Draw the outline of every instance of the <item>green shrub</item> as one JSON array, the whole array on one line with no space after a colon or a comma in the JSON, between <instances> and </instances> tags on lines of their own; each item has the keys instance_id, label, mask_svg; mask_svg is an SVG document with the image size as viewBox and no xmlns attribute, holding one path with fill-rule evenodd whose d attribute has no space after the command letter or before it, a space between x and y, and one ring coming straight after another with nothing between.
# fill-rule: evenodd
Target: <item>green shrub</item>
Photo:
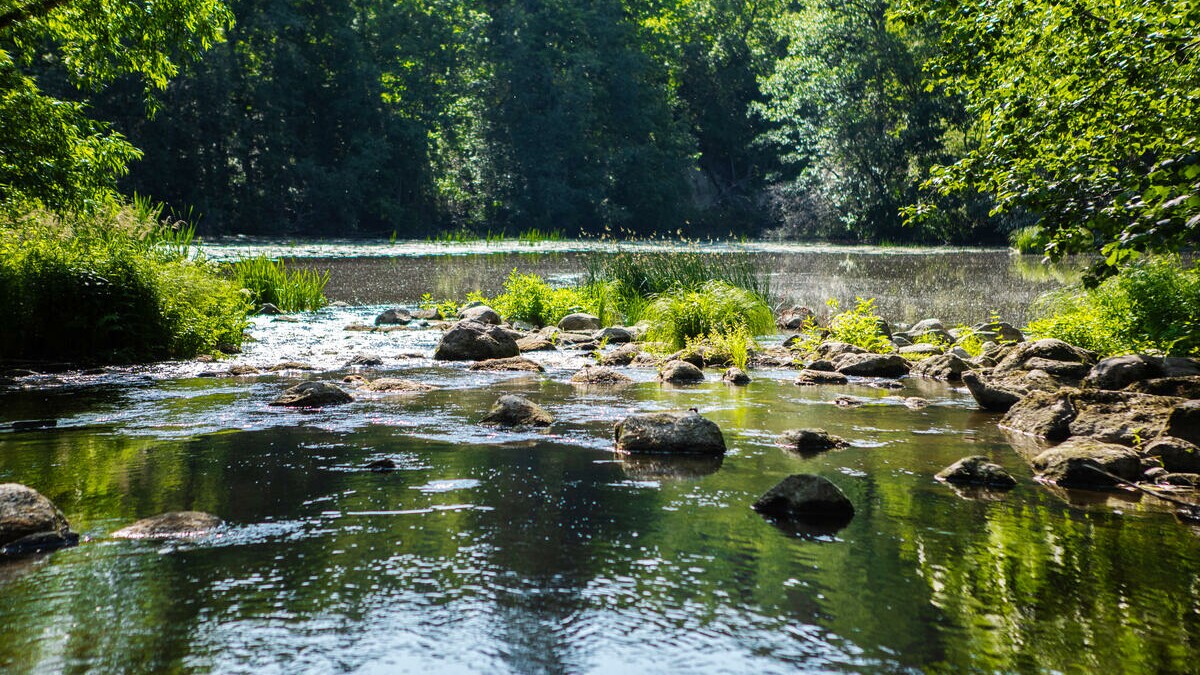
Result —
<instances>
[{"instance_id":1,"label":"green shrub","mask_svg":"<svg viewBox=\"0 0 1200 675\"><path fill-rule=\"evenodd\" d=\"M264 256L238 261L232 264L232 272L235 282L248 291L253 302L259 306L269 302L285 312L317 311L328 303L323 293L329 279L329 272L321 273L314 270L288 270L283 260L272 260Z\"/></svg>"},{"instance_id":2,"label":"green shrub","mask_svg":"<svg viewBox=\"0 0 1200 675\"><path fill-rule=\"evenodd\" d=\"M754 335L746 325L738 325L729 329L718 330L705 336L702 341L709 349L709 360L717 362L725 362L743 370L747 369L750 353L759 347Z\"/></svg>"},{"instance_id":3,"label":"green shrub","mask_svg":"<svg viewBox=\"0 0 1200 675\"><path fill-rule=\"evenodd\" d=\"M1013 249L1022 254L1038 254L1043 253L1049 241L1047 236L1039 226L1033 225L1013 230L1009 235L1009 242Z\"/></svg>"},{"instance_id":4,"label":"green shrub","mask_svg":"<svg viewBox=\"0 0 1200 675\"><path fill-rule=\"evenodd\" d=\"M425 310L436 310L439 315L443 318L451 318L456 316L459 311L460 306L457 301L450 299L444 299L440 301L435 301L430 293L424 293L418 306Z\"/></svg>"},{"instance_id":5,"label":"green shrub","mask_svg":"<svg viewBox=\"0 0 1200 675\"><path fill-rule=\"evenodd\" d=\"M515 268L506 280L503 292L487 303L509 321L525 321L538 326L553 325L570 313L588 310L586 295L575 288L553 288L536 274L521 274Z\"/></svg>"},{"instance_id":6,"label":"green shrub","mask_svg":"<svg viewBox=\"0 0 1200 675\"><path fill-rule=\"evenodd\" d=\"M976 357L981 355L983 351L983 341L973 328L960 324L957 328L959 337L954 345L961 348L971 356Z\"/></svg>"},{"instance_id":7,"label":"green shrub","mask_svg":"<svg viewBox=\"0 0 1200 675\"><path fill-rule=\"evenodd\" d=\"M773 333L775 329L773 313L765 301L755 293L722 281L709 281L696 290L681 289L662 294L652 299L641 316L652 322L647 334L647 340L667 344L676 349L685 348L688 339L733 331L742 326L753 335Z\"/></svg>"},{"instance_id":8,"label":"green shrub","mask_svg":"<svg viewBox=\"0 0 1200 675\"><path fill-rule=\"evenodd\" d=\"M881 330L881 321L875 310L875 300L857 297L855 307L838 313L839 305L835 299L828 300L827 305L833 313L828 325L829 334L827 339L844 342L855 345L874 353L887 353L893 351L893 347Z\"/></svg>"},{"instance_id":9,"label":"green shrub","mask_svg":"<svg viewBox=\"0 0 1200 675\"><path fill-rule=\"evenodd\" d=\"M143 361L215 351L219 344L240 345L248 304L236 285L221 277L217 268L191 253L187 228L166 228L131 207L80 222L39 213L8 219L0 229L0 311L6 319L0 324L0 358L8 360L60 361L99 363Z\"/></svg>"},{"instance_id":10,"label":"green shrub","mask_svg":"<svg viewBox=\"0 0 1200 675\"><path fill-rule=\"evenodd\" d=\"M1200 266L1184 267L1177 255L1136 260L1092 290L1078 285L1045 295L1035 303L1033 310L1037 318L1028 325L1027 332L1036 337L1053 337L1107 356L1132 353L1159 353L1167 355L1200 355Z\"/></svg>"}]
</instances>

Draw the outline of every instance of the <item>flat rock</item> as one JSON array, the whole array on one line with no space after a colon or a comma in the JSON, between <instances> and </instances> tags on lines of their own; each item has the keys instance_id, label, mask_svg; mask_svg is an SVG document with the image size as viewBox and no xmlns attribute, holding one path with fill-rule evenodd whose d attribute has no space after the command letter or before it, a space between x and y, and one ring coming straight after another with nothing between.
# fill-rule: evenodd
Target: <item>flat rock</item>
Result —
<instances>
[{"instance_id":1,"label":"flat rock","mask_svg":"<svg viewBox=\"0 0 1200 675\"><path fill-rule=\"evenodd\" d=\"M838 357L833 361L837 371L845 375L851 376L896 378L908 374L910 367L908 363L902 356L894 354L849 353Z\"/></svg>"},{"instance_id":2,"label":"flat rock","mask_svg":"<svg viewBox=\"0 0 1200 675\"><path fill-rule=\"evenodd\" d=\"M140 520L127 527L114 532L112 536L119 538L142 539L190 538L203 535L221 526L224 522L219 518L209 513L191 511L171 512Z\"/></svg>"},{"instance_id":3,"label":"flat rock","mask_svg":"<svg viewBox=\"0 0 1200 675\"><path fill-rule=\"evenodd\" d=\"M704 374L697 366L682 360L674 360L666 363L658 376L661 381L673 384L692 384L704 381Z\"/></svg>"},{"instance_id":4,"label":"flat rock","mask_svg":"<svg viewBox=\"0 0 1200 675\"><path fill-rule=\"evenodd\" d=\"M403 378L380 378L366 384L366 389L375 392L415 392L430 391L436 389L435 386Z\"/></svg>"},{"instance_id":5,"label":"flat rock","mask_svg":"<svg viewBox=\"0 0 1200 675\"><path fill-rule=\"evenodd\" d=\"M545 368L540 364L522 356L515 356L506 358L490 359L476 362L468 368L472 371L514 371L537 372L544 372Z\"/></svg>"},{"instance_id":6,"label":"flat rock","mask_svg":"<svg viewBox=\"0 0 1200 675\"><path fill-rule=\"evenodd\" d=\"M289 388L268 405L275 406L298 407L321 407L349 403L354 400L352 396L337 386L326 382L306 381Z\"/></svg>"},{"instance_id":7,"label":"flat rock","mask_svg":"<svg viewBox=\"0 0 1200 675\"><path fill-rule=\"evenodd\" d=\"M974 485L998 488L1010 488L1016 486L1016 480L1002 467L984 456L974 456L961 459L936 474L936 479L949 483L964 485Z\"/></svg>"},{"instance_id":8,"label":"flat rock","mask_svg":"<svg viewBox=\"0 0 1200 675\"><path fill-rule=\"evenodd\" d=\"M622 453L643 454L724 455L726 448L722 433L716 424L693 411L634 414L618 422L614 428L616 451Z\"/></svg>"},{"instance_id":9,"label":"flat rock","mask_svg":"<svg viewBox=\"0 0 1200 675\"><path fill-rule=\"evenodd\" d=\"M537 426L543 427L551 425L554 417L546 410L524 397L515 395L504 395L499 398L481 421L481 424L504 427Z\"/></svg>"},{"instance_id":10,"label":"flat rock","mask_svg":"<svg viewBox=\"0 0 1200 675\"><path fill-rule=\"evenodd\" d=\"M630 384L634 381L630 377L611 368L603 366L586 366L573 374L570 380L573 384L600 386L617 386Z\"/></svg>"},{"instance_id":11,"label":"flat rock","mask_svg":"<svg viewBox=\"0 0 1200 675\"><path fill-rule=\"evenodd\" d=\"M813 428L785 430L778 440L778 444L785 449L804 455L813 454L833 449L848 447L849 443L844 439L830 434L823 429Z\"/></svg>"},{"instance_id":12,"label":"flat rock","mask_svg":"<svg viewBox=\"0 0 1200 675\"><path fill-rule=\"evenodd\" d=\"M19 554L50 550L73 545L78 542L78 536L70 531L67 520L55 505L47 498L31 488L17 483L0 483L0 554Z\"/></svg>"},{"instance_id":13,"label":"flat rock","mask_svg":"<svg viewBox=\"0 0 1200 675\"><path fill-rule=\"evenodd\" d=\"M794 385L804 386L827 385L843 385L848 383L848 378L844 375L835 371L816 370L808 369L803 369L798 372Z\"/></svg>"},{"instance_id":14,"label":"flat rock","mask_svg":"<svg viewBox=\"0 0 1200 675\"><path fill-rule=\"evenodd\" d=\"M855 510L853 505L840 488L824 477L810 474L797 474L788 476L761 496L752 506L755 511L763 515L785 520L818 521L845 523L853 518Z\"/></svg>"},{"instance_id":15,"label":"flat rock","mask_svg":"<svg viewBox=\"0 0 1200 675\"><path fill-rule=\"evenodd\" d=\"M477 361L518 356L521 351L512 336L498 326L469 320L464 320L455 325L443 335L433 355L434 360L464 360Z\"/></svg>"},{"instance_id":16,"label":"flat rock","mask_svg":"<svg viewBox=\"0 0 1200 675\"><path fill-rule=\"evenodd\" d=\"M285 361L272 366L269 370L272 372L276 372L288 370L297 370L310 371L315 369L312 365L304 362L294 361Z\"/></svg>"},{"instance_id":17,"label":"flat rock","mask_svg":"<svg viewBox=\"0 0 1200 675\"><path fill-rule=\"evenodd\" d=\"M1104 473L1111 474L1125 480L1136 480L1141 472L1141 465L1137 453L1130 448L1085 438L1073 438L1043 452L1033 459L1033 465L1040 478L1054 483L1062 487L1085 488L1111 488L1119 483Z\"/></svg>"}]
</instances>

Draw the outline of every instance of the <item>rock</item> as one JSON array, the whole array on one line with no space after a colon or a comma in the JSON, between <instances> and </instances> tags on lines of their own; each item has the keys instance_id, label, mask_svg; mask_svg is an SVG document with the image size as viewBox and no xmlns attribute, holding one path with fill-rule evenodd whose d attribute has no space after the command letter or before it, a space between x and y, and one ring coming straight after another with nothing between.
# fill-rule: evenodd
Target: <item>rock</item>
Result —
<instances>
[{"instance_id":1,"label":"rock","mask_svg":"<svg viewBox=\"0 0 1200 675\"><path fill-rule=\"evenodd\" d=\"M838 357L834 362L837 371L847 376L878 377L886 377L891 378L900 377L908 373L910 368L907 361L898 355L894 354L880 355L882 354L850 353Z\"/></svg>"},{"instance_id":2,"label":"rock","mask_svg":"<svg viewBox=\"0 0 1200 675\"><path fill-rule=\"evenodd\" d=\"M904 347L912 346L913 345L912 341L903 334L899 334L899 333L892 336L892 344L898 349Z\"/></svg>"},{"instance_id":3,"label":"rock","mask_svg":"<svg viewBox=\"0 0 1200 675\"><path fill-rule=\"evenodd\" d=\"M667 356L663 360L663 364L668 364L674 361L683 361L692 365L699 369L704 368L706 364L702 353L698 351L689 351L681 350Z\"/></svg>"},{"instance_id":4,"label":"rock","mask_svg":"<svg viewBox=\"0 0 1200 675\"><path fill-rule=\"evenodd\" d=\"M930 379L946 381L962 381L962 374L971 369L971 368L963 359L954 354L942 354L922 360L912 367L910 375Z\"/></svg>"},{"instance_id":5,"label":"rock","mask_svg":"<svg viewBox=\"0 0 1200 675\"><path fill-rule=\"evenodd\" d=\"M728 384L738 386L746 386L752 381L749 375L737 367L730 367L722 374L722 381Z\"/></svg>"},{"instance_id":6,"label":"rock","mask_svg":"<svg viewBox=\"0 0 1200 675\"><path fill-rule=\"evenodd\" d=\"M867 350L852 344L836 341L826 341L819 344L812 352L813 356L818 360L827 360L834 361L839 357L846 354L866 354Z\"/></svg>"},{"instance_id":7,"label":"rock","mask_svg":"<svg viewBox=\"0 0 1200 675\"><path fill-rule=\"evenodd\" d=\"M385 325L404 325L410 323L413 319L413 315L407 310L400 308L393 308L384 311L375 318L374 323L376 326Z\"/></svg>"},{"instance_id":8,"label":"rock","mask_svg":"<svg viewBox=\"0 0 1200 675\"><path fill-rule=\"evenodd\" d=\"M0 554L18 554L52 550L76 544L79 536L71 532L67 521L59 509L48 499L32 488L16 483L0 483Z\"/></svg>"},{"instance_id":9,"label":"rock","mask_svg":"<svg viewBox=\"0 0 1200 675\"><path fill-rule=\"evenodd\" d=\"M265 315L274 316L283 314L279 307L272 303L263 303L256 314L261 315Z\"/></svg>"},{"instance_id":10,"label":"rock","mask_svg":"<svg viewBox=\"0 0 1200 675\"><path fill-rule=\"evenodd\" d=\"M585 313L573 313L562 318L557 325L560 330L567 332L597 331L601 329L600 319L593 315Z\"/></svg>"},{"instance_id":11,"label":"rock","mask_svg":"<svg viewBox=\"0 0 1200 675\"><path fill-rule=\"evenodd\" d=\"M365 377L355 374L344 376L341 381L346 384L349 384L355 386L364 386L369 384L369 382Z\"/></svg>"},{"instance_id":12,"label":"rock","mask_svg":"<svg viewBox=\"0 0 1200 675\"><path fill-rule=\"evenodd\" d=\"M864 404L864 400L849 396L838 396L832 401L834 405L844 408L851 408L858 407Z\"/></svg>"},{"instance_id":13,"label":"rock","mask_svg":"<svg viewBox=\"0 0 1200 675\"><path fill-rule=\"evenodd\" d=\"M820 521L846 523L852 519L855 511L853 505L841 490L826 478L810 474L795 474L788 477L762 495L751 507L760 514L785 520Z\"/></svg>"},{"instance_id":14,"label":"rock","mask_svg":"<svg viewBox=\"0 0 1200 675\"><path fill-rule=\"evenodd\" d=\"M999 377L994 376L988 371L973 370L962 373L962 380L982 409L1005 412L1024 396L1033 391L1045 391L1054 392L1063 387L1063 380L1055 378L1044 371L1015 371Z\"/></svg>"},{"instance_id":15,"label":"rock","mask_svg":"<svg viewBox=\"0 0 1200 675\"><path fill-rule=\"evenodd\" d=\"M844 439L830 434L823 429L809 428L788 430L783 433L778 440L778 444L788 450L804 455L814 454L832 449L848 447L849 443Z\"/></svg>"},{"instance_id":16,"label":"rock","mask_svg":"<svg viewBox=\"0 0 1200 675\"><path fill-rule=\"evenodd\" d=\"M693 364L680 360L669 361L664 365L663 369L659 374L659 380L673 384L692 384L702 382L704 378L703 372Z\"/></svg>"},{"instance_id":17,"label":"rock","mask_svg":"<svg viewBox=\"0 0 1200 675\"><path fill-rule=\"evenodd\" d=\"M1127 355L1103 359L1090 369L1083 382L1085 387L1113 390L1123 389L1137 381L1160 377L1162 373L1162 364L1160 359L1138 355Z\"/></svg>"},{"instance_id":18,"label":"rock","mask_svg":"<svg viewBox=\"0 0 1200 675\"><path fill-rule=\"evenodd\" d=\"M1038 472L1038 477L1064 487L1087 488L1109 488L1119 484L1114 479L1096 470L1096 468L1125 480L1134 481L1142 471L1137 453L1126 447L1085 438L1072 438L1057 446L1047 450L1033 459L1033 466Z\"/></svg>"},{"instance_id":19,"label":"rock","mask_svg":"<svg viewBox=\"0 0 1200 675\"><path fill-rule=\"evenodd\" d=\"M348 393L334 385L325 382L305 381L284 391L277 399L268 404L272 406L301 407L320 407L348 403L354 400Z\"/></svg>"},{"instance_id":20,"label":"rock","mask_svg":"<svg viewBox=\"0 0 1200 675\"><path fill-rule=\"evenodd\" d=\"M41 419L37 420L18 420L11 423L10 427L12 431L17 432L41 430L57 427L58 420L54 419Z\"/></svg>"},{"instance_id":21,"label":"rock","mask_svg":"<svg viewBox=\"0 0 1200 675\"><path fill-rule=\"evenodd\" d=\"M221 526L223 522L220 518L208 513L192 511L171 512L140 520L127 527L114 532L112 536L119 538L141 539L189 538L203 535Z\"/></svg>"},{"instance_id":22,"label":"rock","mask_svg":"<svg viewBox=\"0 0 1200 675\"><path fill-rule=\"evenodd\" d=\"M429 321L439 321L445 319L445 318L438 309L434 308L428 309L419 309L411 313L411 316L415 319L419 319Z\"/></svg>"},{"instance_id":23,"label":"rock","mask_svg":"<svg viewBox=\"0 0 1200 675\"><path fill-rule=\"evenodd\" d=\"M1010 488L1015 486L1017 482L1005 469L984 456L974 456L961 459L936 474L937 479L948 483L968 485L977 485L1000 488Z\"/></svg>"},{"instance_id":24,"label":"rock","mask_svg":"<svg viewBox=\"0 0 1200 675\"><path fill-rule=\"evenodd\" d=\"M925 343L918 343L910 346L906 346L898 348L898 353L902 355L917 356L924 355L928 356L941 355L944 351L943 347L935 344Z\"/></svg>"},{"instance_id":25,"label":"rock","mask_svg":"<svg viewBox=\"0 0 1200 675\"><path fill-rule=\"evenodd\" d=\"M929 406L929 401L920 397L907 397L902 400L904 404L907 408L914 409L922 409Z\"/></svg>"},{"instance_id":26,"label":"rock","mask_svg":"<svg viewBox=\"0 0 1200 675\"><path fill-rule=\"evenodd\" d=\"M793 383L799 386L832 385L843 385L848 383L848 378L840 373L820 370L802 369L798 373L796 378Z\"/></svg>"},{"instance_id":27,"label":"rock","mask_svg":"<svg viewBox=\"0 0 1200 675\"><path fill-rule=\"evenodd\" d=\"M541 335L534 334L517 340L516 343L520 352L549 351L555 351L558 349L552 341Z\"/></svg>"},{"instance_id":28,"label":"rock","mask_svg":"<svg viewBox=\"0 0 1200 675\"><path fill-rule=\"evenodd\" d=\"M625 344L607 353L599 355L599 364L607 366L626 366L631 364L641 351L638 346L631 344Z\"/></svg>"},{"instance_id":29,"label":"rock","mask_svg":"<svg viewBox=\"0 0 1200 675\"><path fill-rule=\"evenodd\" d=\"M1177 399L1121 391L1117 392L1102 390L1068 390L1077 414L1070 424L1071 435L1089 437L1108 442L1132 446L1161 435Z\"/></svg>"},{"instance_id":30,"label":"rock","mask_svg":"<svg viewBox=\"0 0 1200 675\"><path fill-rule=\"evenodd\" d=\"M531 401L521 396L513 395L504 395L499 398L481 421L481 424L505 427L532 426L549 426L553 421L553 417L550 413Z\"/></svg>"},{"instance_id":31,"label":"rock","mask_svg":"<svg viewBox=\"0 0 1200 675\"><path fill-rule=\"evenodd\" d=\"M1028 434L1054 442L1063 441L1071 435L1070 424L1077 414L1066 389L1061 392L1032 392L1013 405L1000 422L1000 427L1021 433Z\"/></svg>"},{"instance_id":32,"label":"rock","mask_svg":"<svg viewBox=\"0 0 1200 675\"><path fill-rule=\"evenodd\" d=\"M590 345L597 345L596 340L592 337L592 333L579 333L573 332L559 331L554 334L558 344L570 346L583 344Z\"/></svg>"},{"instance_id":33,"label":"rock","mask_svg":"<svg viewBox=\"0 0 1200 675\"><path fill-rule=\"evenodd\" d=\"M541 365L527 358L519 356L505 358L491 359L476 362L468 368L472 371L514 371L537 372L544 372L545 368Z\"/></svg>"},{"instance_id":34,"label":"rock","mask_svg":"<svg viewBox=\"0 0 1200 675\"><path fill-rule=\"evenodd\" d=\"M383 362L382 358L372 354L358 354L351 358L346 365L349 367L375 367L382 366Z\"/></svg>"},{"instance_id":35,"label":"rock","mask_svg":"<svg viewBox=\"0 0 1200 675\"><path fill-rule=\"evenodd\" d=\"M1181 377L1168 377L1151 379L1134 382L1126 390L1162 396L1168 396L1189 399L1195 399L1200 398L1200 376L1185 376Z\"/></svg>"},{"instance_id":36,"label":"rock","mask_svg":"<svg viewBox=\"0 0 1200 675\"><path fill-rule=\"evenodd\" d=\"M430 391L436 389L435 386L407 379L399 378L381 378L366 384L366 389L375 392L415 392Z\"/></svg>"},{"instance_id":37,"label":"rock","mask_svg":"<svg viewBox=\"0 0 1200 675\"><path fill-rule=\"evenodd\" d=\"M777 327L784 330L800 330L808 326L815 325L816 319L815 313L810 308L803 306L794 306L782 311L776 321Z\"/></svg>"},{"instance_id":38,"label":"rock","mask_svg":"<svg viewBox=\"0 0 1200 675\"><path fill-rule=\"evenodd\" d=\"M434 360L468 360L477 361L518 356L520 351L515 340L506 332L497 326L470 320L464 320L455 325L443 335L433 355Z\"/></svg>"},{"instance_id":39,"label":"rock","mask_svg":"<svg viewBox=\"0 0 1200 675\"><path fill-rule=\"evenodd\" d=\"M634 334L626 328L614 326L604 328L593 334L594 339L601 342L605 341L609 344L622 344L629 343L634 341Z\"/></svg>"},{"instance_id":40,"label":"rock","mask_svg":"<svg viewBox=\"0 0 1200 675\"><path fill-rule=\"evenodd\" d=\"M1168 357L1163 359L1162 363L1163 377L1193 377L1200 376L1200 359L1191 357Z\"/></svg>"},{"instance_id":41,"label":"rock","mask_svg":"<svg viewBox=\"0 0 1200 675\"><path fill-rule=\"evenodd\" d=\"M261 370L253 366L241 364L231 366L226 372L229 376L245 376L261 374Z\"/></svg>"},{"instance_id":42,"label":"rock","mask_svg":"<svg viewBox=\"0 0 1200 675\"><path fill-rule=\"evenodd\" d=\"M972 358L971 354L963 348L959 346L953 346L946 354L955 356L963 360L967 360Z\"/></svg>"},{"instance_id":43,"label":"rock","mask_svg":"<svg viewBox=\"0 0 1200 675\"><path fill-rule=\"evenodd\" d=\"M1025 371L1041 371L1058 378L1066 380L1072 383L1082 380L1090 371L1090 366L1086 363L1066 362L1034 357L1027 360L1024 364Z\"/></svg>"},{"instance_id":44,"label":"rock","mask_svg":"<svg viewBox=\"0 0 1200 675\"><path fill-rule=\"evenodd\" d=\"M285 361L272 366L269 370L272 372L276 372L290 370L297 370L310 371L315 369L311 364L295 361Z\"/></svg>"},{"instance_id":45,"label":"rock","mask_svg":"<svg viewBox=\"0 0 1200 675\"><path fill-rule=\"evenodd\" d=\"M343 330L350 332L372 332L376 329L373 325L362 323L354 323L344 326Z\"/></svg>"},{"instance_id":46,"label":"rock","mask_svg":"<svg viewBox=\"0 0 1200 675\"><path fill-rule=\"evenodd\" d=\"M1145 457L1154 459L1166 470L1170 472L1187 473L1200 473L1200 447L1185 440L1168 436L1161 436L1142 447L1142 452Z\"/></svg>"},{"instance_id":47,"label":"rock","mask_svg":"<svg viewBox=\"0 0 1200 675\"><path fill-rule=\"evenodd\" d=\"M1143 472L1142 476L1145 481L1155 482L1159 478L1168 475L1169 473L1166 469L1160 466L1153 466L1155 467L1146 468Z\"/></svg>"},{"instance_id":48,"label":"rock","mask_svg":"<svg viewBox=\"0 0 1200 675\"><path fill-rule=\"evenodd\" d=\"M1194 444L1200 444L1200 400L1189 400L1174 406L1169 414L1163 434L1186 440Z\"/></svg>"},{"instance_id":49,"label":"rock","mask_svg":"<svg viewBox=\"0 0 1200 675\"><path fill-rule=\"evenodd\" d=\"M715 423L704 418L695 411L634 414L617 423L613 429L617 452L635 454L668 454L723 455L726 449L722 433Z\"/></svg>"},{"instance_id":50,"label":"rock","mask_svg":"<svg viewBox=\"0 0 1200 675\"><path fill-rule=\"evenodd\" d=\"M300 319L297 317L285 315L278 315L273 318L273 322L296 323L300 323Z\"/></svg>"},{"instance_id":51,"label":"rock","mask_svg":"<svg viewBox=\"0 0 1200 675\"><path fill-rule=\"evenodd\" d=\"M975 324L971 327L977 336L986 341L1003 342L1023 342L1025 338L1024 334L1010 323L1001 321L992 321Z\"/></svg>"},{"instance_id":52,"label":"rock","mask_svg":"<svg viewBox=\"0 0 1200 675\"><path fill-rule=\"evenodd\" d=\"M827 359L817 359L808 364L807 369L813 371L836 372L836 368L833 362Z\"/></svg>"},{"instance_id":53,"label":"rock","mask_svg":"<svg viewBox=\"0 0 1200 675\"><path fill-rule=\"evenodd\" d=\"M499 326L502 322L501 316L493 308L481 304L480 305L470 306L463 309L458 313L458 318L464 321L474 322L488 325Z\"/></svg>"},{"instance_id":54,"label":"rock","mask_svg":"<svg viewBox=\"0 0 1200 675\"><path fill-rule=\"evenodd\" d=\"M945 329L943 322L937 319L930 318L919 321L911 326L906 332L913 335L919 335L931 331L944 331Z\"/></svg>"},{"instance_id":55,"label":"rock","mask_svg":"<svg viewBox=\"0 0 1200 675\"><path fill-rule=\"evenodd\" d=\"M1200 486L1200 474L1194 473L1168 473L1157 478L1157 484L1194 489Z\"/></svg>"},{"instance_id":56,"label":"rock","mask_svg":"<svg viewBox=\"0 0 1200 675\"><path fill-rule=\"evenodd\" d=\"M397 462L390 458L382 458L370 462L365 465L366 469L376 472L384 472L394 470L398 468Z\"/></svg>"},{"instance_id":57,"label":"rock","mask_svg":"<svg viewBox=\"0 0 1200 675\"><path fill-rule=\"evenodd\" d=\"M1049 361L1079 364L1090 364L1095 362L1094 354L1085 350L1070 345L1060 340L1050 338L1030 342L1020 343L1012 347L1003 358L999 359L993 373L999 375L1018 370L1030 370L1035 369L1025 364L1031 359L1042 359Z\"/></svg>"},{"instance_id":58,"label":"rock","mask_svg":"<svg viewBox=\"0 0 1200 675\"><path fill-rule=\"evenodd\" d=\"M579 384L601 386L616 386L629 384L633 382L632 378L611 368L600 366L601 367L586 366L573 374L570 380L573 384Z\"/></svg>"},{"instance_id":59,"label":"rock","mask_svg":"<svg viewBox=\"0 0 1200 675\"><path fill-rule=\"evenodd\" d=\"M537 331L539 327L527 321L521 320L516 320L511 322L512 329L519 331L523 334ZM521 338L515 338L519 340Z\"/></svg>"}]
</instances>

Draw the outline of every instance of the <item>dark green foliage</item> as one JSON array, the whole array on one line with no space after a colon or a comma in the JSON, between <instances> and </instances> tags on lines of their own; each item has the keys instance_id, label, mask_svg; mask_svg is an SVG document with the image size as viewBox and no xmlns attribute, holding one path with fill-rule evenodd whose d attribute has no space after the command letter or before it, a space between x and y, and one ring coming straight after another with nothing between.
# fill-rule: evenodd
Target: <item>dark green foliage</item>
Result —
<instances>
[{"instance_id":1,"label":"dark green foliage","mask_svg":"<svg viewBox=\"0 0 1200 675\"><path fill-rule=\"evenodd\" d=\"M222 278L216 268L199 259L190 259L178 236L136 216L129 208L110 216L66 222L40 213L0 226L0 315L0 360L38 360L102 362L125 362L189 356L215 350L219 344L240 345L248 305L237 286Z\"/></svg>"}]
</instances>

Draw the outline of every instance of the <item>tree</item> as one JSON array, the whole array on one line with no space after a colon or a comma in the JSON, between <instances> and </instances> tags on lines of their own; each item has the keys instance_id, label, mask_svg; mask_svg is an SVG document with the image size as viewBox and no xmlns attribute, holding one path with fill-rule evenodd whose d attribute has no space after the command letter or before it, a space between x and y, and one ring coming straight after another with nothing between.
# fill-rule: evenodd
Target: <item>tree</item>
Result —
<instances>
[{"instance_id":1,"label":"tree","mask_svg":"<svg viewBox=\"0 0 1200 675\"><path fill-rule=\"evenodd\" d=\"M168 80L178 72L179 63L193 59L221 38L230 16L219 0L162 0L146 4L114 0L0 0L0 195L0 206L11 208L38 206L56 210L89 211L114 199L116 180L141 153L106 124L89 118L85 103L46 94L31 71L54 72L78 95L97 91L120 77L132 76L141 80L147 110L155 111L154 93L165 88Z\"/></svg>"},{"instance_id":2,"label":"tree","mask_svg":"<svg viewBox=\"0 0 1200 675\"><path fill-rule=\"evenodd\" d=\"M1200 2L1148 0L987 0L900 0L895 17L912 26L924 26L937 33L937 56L926 68L933 82L963 96L975 123L971 133L978 143L959 160L934 169L930 185L943 193L985 192L993 196L997 213L1024 209L1035 213L1048 240L1046 252L1052 259L1081 249L1102 251L1107 272L1145 252L1176 250L1197 241L1200 222L1200 75L1197 58L1200 53ZM915 216L930 212L926 204L909 212Z\"/></svg>"}]
</instances>

